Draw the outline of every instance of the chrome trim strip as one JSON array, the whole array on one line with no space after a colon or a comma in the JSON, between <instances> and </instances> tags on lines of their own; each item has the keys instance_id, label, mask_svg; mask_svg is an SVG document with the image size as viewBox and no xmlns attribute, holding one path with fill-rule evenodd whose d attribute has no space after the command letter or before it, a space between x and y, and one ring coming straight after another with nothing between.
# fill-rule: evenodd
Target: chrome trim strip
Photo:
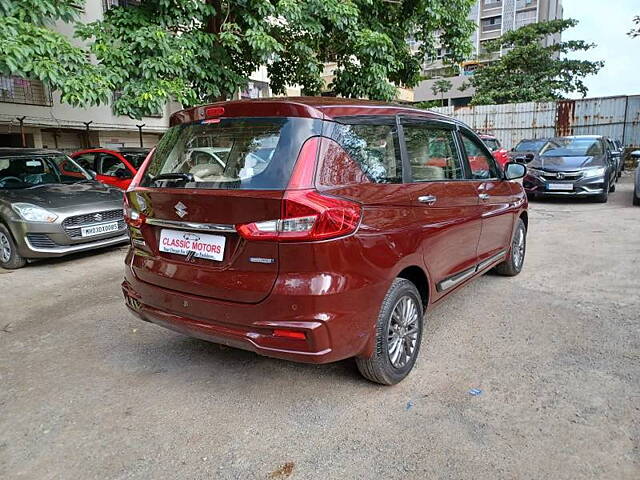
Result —
<instances>
[{"instance_id":1,"label":"chrome trim strip","mask_svg":"<svg viewBox=\"0 0 640 480\"><path fill-rule=\"evenodd\" d=\"M439 283L436 287L438 292L442 292L449 289L462 282L479 272L491 264L492 264L506 255L506 250L502 250L502 251L481 262L475 266L449 277Z\"/></svg>"},{"instance_id":2,"label":"chrome trim strip","mask_svg":"<svg viewBox=\"0 0 640 480\"><path fill-rule=\"evenodd\" d=\"M506 250L504 250L500 252L485 260L481 262L477 265L477 271L483 270L484 268L498 260L502 258L506 255Z\"/></svg>"},{"instance_id":3,"label":"chrome trim strip","mask_svg":"<svg viewBox=\"0 0 640 480\"><path fill-rule=\"evenodd\" d=\"M145 223L157 226L177 229L197 231L209 231L225 233L235 233L236 229L234 225L224 224L202 223L169 220L150 218L146 218Z\"/></svg>"},{"instance_id":4,"label":"chrome trim strip","mask_svg":"<svg viewBox=\"0 0 640 480\"><path fill-rule=\"evenodd\" d=\"M477 270L477 265L450 277L440 282L437 286L438 293L449 289L467 279L475 274Z\"/></svg>"},{"instance_id":5,"label":"chrome trim strip","mask_svg":"<svg viewBox=\"0 0 640 480\"><path fill-rule=\"evenodd\" d=\"M24 240L29 250L39 253L60 254L65 254L79 252L83 251L117 244L127 242L130 240L127 234L116 237L113 237L96 241L66 246L61 246L53 248L39 248L32 245L26 237Z\"/></svg>"}]
</instances>

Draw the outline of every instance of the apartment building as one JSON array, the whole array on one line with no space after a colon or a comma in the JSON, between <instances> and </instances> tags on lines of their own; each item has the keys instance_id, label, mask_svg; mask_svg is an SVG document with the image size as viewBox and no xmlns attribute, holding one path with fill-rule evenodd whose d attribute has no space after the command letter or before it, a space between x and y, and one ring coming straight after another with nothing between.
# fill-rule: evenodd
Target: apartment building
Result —
<instances>
[{"instance_id":1,"label":"apartment building","mask_svg":"<svg viewBox=\"0 0 640 480\"><path fill-rule=\"evenodd\" d=\"M442 96L446 104L457 106L465 105L469 103L474 92L471 87L462 90L463 86L468 84L468 78L478 68L484 64L498 59L502 52L489 53L485 45L488 41L496 39L506 32L533 23L563 18L562 0L479 0L472 7L469 18L478 26L471 36L474 52L471 58L459 65L454 66L448 65L444 62L447 53L443 48L438 49L435 58L428 58L424 65L424 75L426 79L416 87L414 97L416 101L440 100ZM435 94L432 89L435 82L443 77L451 82L452 86L448 92ZM545 40L550 43L560 41L560 35Z\"/></svg>"},{"instance_id":2,"label":"apartment building","mask_svg":"<svg viewBox=\"0 0 640 480\"><path fill-rule=\"evenodd\" d=\"M61 102L59 94L51 91L39 81L13 76L0 76L0 146L14 146L43 147L71 151L92 146L115 147L140 146L140 131L144 146L154 146L168 126L170 114L182 108L178 103L170 102L155 115L138 120L115 115L110 104L97 107L75 108ZM86 23L102 19L105 11L116 5L129 6L139 5L141 0L86 0L81 21ZM236 93L235 98L257 98L271 95L266 68L261 68L252 75L246 89ZM73 25L58 22L53 28L71 38L73 34Z\"/></svg>"}]
</instances>

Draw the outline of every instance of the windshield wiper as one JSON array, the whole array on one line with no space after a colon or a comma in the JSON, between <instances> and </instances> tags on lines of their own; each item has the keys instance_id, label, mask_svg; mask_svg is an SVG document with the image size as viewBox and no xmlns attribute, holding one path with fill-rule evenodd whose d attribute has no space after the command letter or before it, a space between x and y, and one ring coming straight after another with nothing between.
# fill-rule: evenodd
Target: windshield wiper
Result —
<instances>
[{"instance_id":1,"label":"windshield wiper","mask_svg":"<svg viewBox=\"0 0 640 480\"><path fill-rule=\"evenodd\" d=\"M194 175L190 173L181 173L175 172L177 173L167 173L161 174L151 178L151 183L155 183L159 181L168 180L180 180L185 182L185 183L194 181Z\"/></svg>"}]
</instances>

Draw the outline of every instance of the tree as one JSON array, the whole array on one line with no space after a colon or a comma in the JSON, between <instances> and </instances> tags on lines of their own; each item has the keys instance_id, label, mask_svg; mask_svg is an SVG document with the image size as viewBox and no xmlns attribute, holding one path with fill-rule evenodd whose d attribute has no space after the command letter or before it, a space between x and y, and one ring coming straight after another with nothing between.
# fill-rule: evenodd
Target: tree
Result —
<instances>
[{"instance_id":1,"label":"tree","mask_svg":"<svg viewBox=\"0 0 640 480\"><path fill-rule=\"evenodd\" d=\"M505 34L500 38L487 44L487 48L491 51L503 50L504 54L501 58L477 70L469 81L476 91L471 104L496 104L538 101L550 101L563 98L565 94L576 92L586 96L588 90L582 79L587 75L598 73L604 64L602 61L591 61L570 59L565 56L569 52L587 51L596 45L581 41L552 41L545 46L543 41L577 24L577 20L567 19L531 24Z\"/></svg>"},{"instance_id":2,"label":"tree","mask_svg":"<svg viewBox=\"0 0 640 480\"><path fill-rule=\"evenodd\" d=\"M342 96L390 100L396 95L396 86L414 87L420 80L420 70L425 56L436 53L436 32L443 32L439 39L453 62L462 60L471 53L470 35L475 25L466 18L473 0L142 0L140 6L116 7L109 10L103 20L76 27L76 36L87 45L86 52L47 28L46 21L78 19L80 0L0 0L9 17L0 19L0 72L39 78L61 93L64 100L78 105L106 101L105 92L120 92L113 108L116 112L136 118L155 112L171 97L187 106L229 97L245 85L250 74L263 64L268 68L272 91L284 94L286 85L301 85L304 94L317 94L325 87L321 78L325 62L336 62L337 66L330 89ZM29 66L37 57L47 64L50 73ZM93 63L80 61L80 53L88 53L93 57ZM409 38L416 40L417 50L411 50L407 44ZM63 78L63 71L78 72L72 79ZM87 79L96 74L100 77L93 86ZM27 10L38 13L35 19Z\"/></svg>"},{"instance_id":3,"label":"tree","mask_svg":"<svg viewBox=\"0 0 640 480\"><path fill-rule=\"evenodd\" d=\"M632 38L640 37L640 16L636 16L633 18L633 22L635 25L628 33L628 35Z\"/></svg>"},{"instance_id":4,"label":"tree","mask_svg":"<svg viewBox=\"0 0 640 480\"><path fill-rule=\"evenodd\" d=\"M446 79L440 79L435 81L431 88L434 95L440 94L441 105L444 106L444 94L450 90L453 86L452 82Z\"/></svg>"},{"instance_id":5,"label":"tree","mask_svg":"<svg viewBox=\"0 0 640 480\"><path fill-rule=\"evenodd\" d=\"M81 13L84 0L0 0L0 74L8 74L41 80L53 90L62 92L62 101L74 105L95 105L108 101L110 92L114 84L102 65L95 65L88 61L86 51L81 47L73 45L67 37L50 29L50 25L56 21L71 22Z\"/></svg>"}]
</instances>

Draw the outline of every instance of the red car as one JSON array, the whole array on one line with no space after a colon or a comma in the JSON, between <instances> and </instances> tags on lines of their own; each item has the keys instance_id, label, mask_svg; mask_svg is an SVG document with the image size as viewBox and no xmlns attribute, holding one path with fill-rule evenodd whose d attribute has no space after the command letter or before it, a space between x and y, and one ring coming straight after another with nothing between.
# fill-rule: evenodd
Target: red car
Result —
<instances>
[{"instance_id":1,"label":"red car","mask_svg":"<svg viewBox=\"0 0 640 480\"><path fill-rule=\"evenodd\" d=\"M95 175L96 180L106 184L114 186L123 190L127 189L132 179L150 151L150 148L145 148L123 147L116 150L101 148L95 148L78 151L70 155L74 160L91 173Z\"/></svg>"},{"instance_id":2,"label":"red car","mask_svg":"<svg viewBox=\"0 0 640 480\"><path fill-rule=\"evenodd\" d=\"M481 134L480 137L485 144L491 151L495 159L502 168L510 161L507 150L501 146L500 142L495 136L491 135Z\"/></svg>"},{"instance_id":3,"label":"red car","mask_svg":"<svg viewBox=\"0 0 640 480\"><path fill-rule=\"evenodd\" d=\"M523 266L528 218L526 197L520 184L510 181L523 176L527 168L513 162L503 173L482 141L465 125L447 117L420 110L365 101L330 98L291 98L225 102L184 110L171 116L172 126L138 172L125 196L125 216L130 226L131 243L122 287L127 307L139 318L195 337L253 351L263 355L302 362L323 363L355 357L362 375L375 382L392 385L406 377L416 361L423 332L423 313L491 268L504 275L517 275ZM210 151L210 161L196 160L194 152Z\"/></svg>"}]
</instances>

